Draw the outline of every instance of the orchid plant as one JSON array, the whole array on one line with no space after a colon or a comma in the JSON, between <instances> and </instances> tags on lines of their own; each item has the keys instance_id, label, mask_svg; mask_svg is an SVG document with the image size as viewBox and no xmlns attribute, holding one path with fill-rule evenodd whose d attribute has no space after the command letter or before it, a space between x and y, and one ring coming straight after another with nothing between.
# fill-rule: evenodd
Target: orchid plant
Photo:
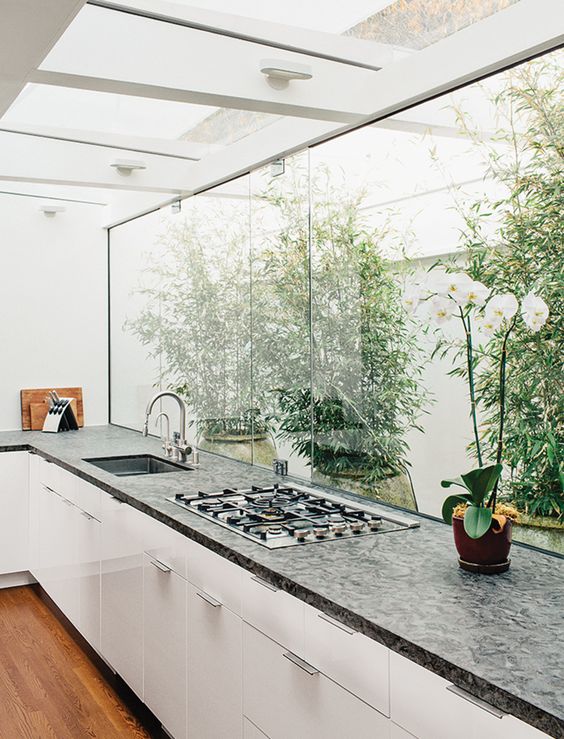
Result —
<instances>
[{"instance_id":1,"label":"orchid plant","mask_svg":"<svg viewBox=\"0 0 564 739\"><path fill-rule=\"evenodd\" d=\"M480 538L489 530L496 512L497 494L502 468L507 353L510 335L518 319L519 303L517 297L511 293L493 295L487 286L473 279L467 273L449 273L443 270L428 272L427 284L414 284L407 287L403 295L403 306L409 312L414 313L420 306L425 305L429 316L437 326L444 327L454 319L460 320L464 329L467 376L469 389L470 409L478 468L453 480L443 480L441 484L445 488L455 485L464 489L464 493L448 496L443 505L442 513L445 521L451 525L454 510L459 503L468 505L464 518L464 529L471 538ZM476 350L474 340L476 331L488 340L497 337L501 340L499 375L500 420L498 433L495 464L484 467L477 413L477 403L474 374ZM538 332L547 321L549 310L544 299L530 291L521 302L521 318L530 331Z\"/></svg>"}]
</instances>

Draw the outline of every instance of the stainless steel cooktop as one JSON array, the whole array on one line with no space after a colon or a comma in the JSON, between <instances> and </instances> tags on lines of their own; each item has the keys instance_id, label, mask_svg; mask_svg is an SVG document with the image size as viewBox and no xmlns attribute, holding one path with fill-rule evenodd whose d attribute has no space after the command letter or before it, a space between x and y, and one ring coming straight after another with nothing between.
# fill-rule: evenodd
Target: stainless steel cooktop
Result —
<instances>
[{"instance_id":1,"label":"stainless steel cooktop","mask_svg":"<svg viewBox=\"0 0 564 739\"><path fill-rule=\"evenodd\" d=\"M321 495L316 491L302 487L275 485L271 487L255 487L241 490L229 488L215 494L201 493L192 496L180 494L168 499L180 506L217 523L269 548L277 548L387 533L418 527L419 523L394 515L382 515L367 506L328 494Z\"/></svg>"}]
</instances>

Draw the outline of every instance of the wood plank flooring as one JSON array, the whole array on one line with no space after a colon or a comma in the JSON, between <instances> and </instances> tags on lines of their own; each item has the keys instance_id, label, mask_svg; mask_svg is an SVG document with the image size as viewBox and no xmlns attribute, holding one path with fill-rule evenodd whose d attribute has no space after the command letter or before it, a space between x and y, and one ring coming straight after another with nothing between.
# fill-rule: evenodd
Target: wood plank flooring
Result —
<instances>
[{"instance_id":1,"label":"wood plank flooring","mask_svg":"<svg viewBox=\"0 0 564 739\"><path fill-rule=\"evenodd\" d=\"M150 739L150 735L127 707L91 660L69 634L32 588L28 586L0 590L0 739Z\"/></svg>"}]
</instances>

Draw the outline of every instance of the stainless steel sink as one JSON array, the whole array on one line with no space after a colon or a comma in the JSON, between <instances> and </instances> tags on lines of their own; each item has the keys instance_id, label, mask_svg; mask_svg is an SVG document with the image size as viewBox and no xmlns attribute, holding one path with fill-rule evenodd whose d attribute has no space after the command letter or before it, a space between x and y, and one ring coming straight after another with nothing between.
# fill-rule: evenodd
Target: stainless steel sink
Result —
<instances>
[{"instance_id":1,"label":"stainless steel sink","mask_svg":"<svg viewBox=\"0 0 564 739\"><path fill-rule=\"evenodd\" d=\"M152 455L142 454L138 455L116 456L109 457L89 458L83 460L103 470L111 473L117 476L134 476L149 475L192 470L189 466L158 458Z\"/></svg>"}]
</instances>

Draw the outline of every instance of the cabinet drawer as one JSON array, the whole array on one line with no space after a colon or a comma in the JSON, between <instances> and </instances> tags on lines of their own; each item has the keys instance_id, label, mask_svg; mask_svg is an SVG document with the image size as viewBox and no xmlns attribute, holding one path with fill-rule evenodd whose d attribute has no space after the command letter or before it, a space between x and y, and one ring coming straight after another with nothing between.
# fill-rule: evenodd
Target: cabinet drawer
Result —
<instances>
[{"instance_id":1,"label":"cabinet drawer","mask_svg":"<svg viewBox=\"0 0 564 739\"><path fill-rule=\"evenodd\" d=\"M100 520L101 497L101 493L100 489L80 478L75 477L76 504L81 510L85 511L96 519Z\"/></svg>"},{"instance_id":2,"label":"cabinet drawer","mask_svg":"<svg viewBox=\"0 0 564 739\"><path fill-rule=\"evenodd\" d=\"M455 736L459 739L503 738L503 714L492 707L480 706L445 680L396 653L390 652L390 661L391 719L397 724L419 739L451 739Z\"/></svg>"},{"instance_id":3,"label":"cabinet drawer","mask_svg":"<svg viewBox=\"0 0 564 739\"><path fill-rule=\"evenodd\" d=\"M40 484L60 494L61 483L60 485L60 474L63 470L58 465L43 458L40 458L38 465L38 476Z\"/></svg>"},{"instance_id":4,"label":"cabinet drawer","mask_svg":"<svg viewBox=\"0 0 564 739\"><path fill-rule=\"evenodd\" d=\"M190 540L185 540L187 545L187 563L188 579L192 584L218 601L237 615L241 615L241 579L244 571L238 566L208 549Z\"/></svg>"},{"instance_id":5,"label":"cabinet drawer","mask_svg":"<svg viewBox=\"0 0 564 739\"><path fill-rule=\"evenodd\" d=\"M260 578L245 571L242 576L242 614L244 620L274 640L297 654L304 655L304 603Z\"/></svg>"},{"instance_id":6,"label":"cabinet drawer","mask_svg":"<svg viewBox=\"0 0 564 739\"><path fill-rule=\"evenodd\" d=\"M244 623L243 659L244 665L244 715L271 739L312 739L318 737L325 739L342 739L347 736L356 739L390 739L390 720L329 679L310 665L249 625Z\"/></svg>"},{"instance_id":7,"label":"cabinet drawer","mask_svg":"<svg viewBox=\"0 0 564 739\"><path fill-rule=\"evenodd\" d=\"M385 715L389 717L389 650L384 646L344 625L313 608L305 605L305 647L304 652L307 660L316 666L320 671L369 704Z\"/></svg>"},{"instance_id":8,"label":"cabinet drawer","mask_svg":"<svg viewBox=\"0 0 564 739\"><path fill-rule=\"evenodd\" d=\"M548 735L511 715L505 715L501 721L502 733L499 735L504 739L548 739Z\"/></svg>"},{"instance_id":9,"label":"cabinet drawer","mask_svg":"<svg viewBox=\"0 0 564 739\"><path fill-rule=\"evenodd\" d=\"M145 548L145 552L151 557L155 558L168 567L182 578L187 579L187 574L186 553L187 555L186 537L168 526L146 515Z\"/></svg>"},{"instance_id":10,"label":"cabinet drawer","mask_svg":"<svg viewBox=\"0 0 564 739\"><path fill-rule=\"evenodd\" d=\"M78 477L60 467L59 465L41 458L39 465L39 480L41 484L65 498L73 503L77 504L77 485Z\"/></svg>"}]
</instances>

